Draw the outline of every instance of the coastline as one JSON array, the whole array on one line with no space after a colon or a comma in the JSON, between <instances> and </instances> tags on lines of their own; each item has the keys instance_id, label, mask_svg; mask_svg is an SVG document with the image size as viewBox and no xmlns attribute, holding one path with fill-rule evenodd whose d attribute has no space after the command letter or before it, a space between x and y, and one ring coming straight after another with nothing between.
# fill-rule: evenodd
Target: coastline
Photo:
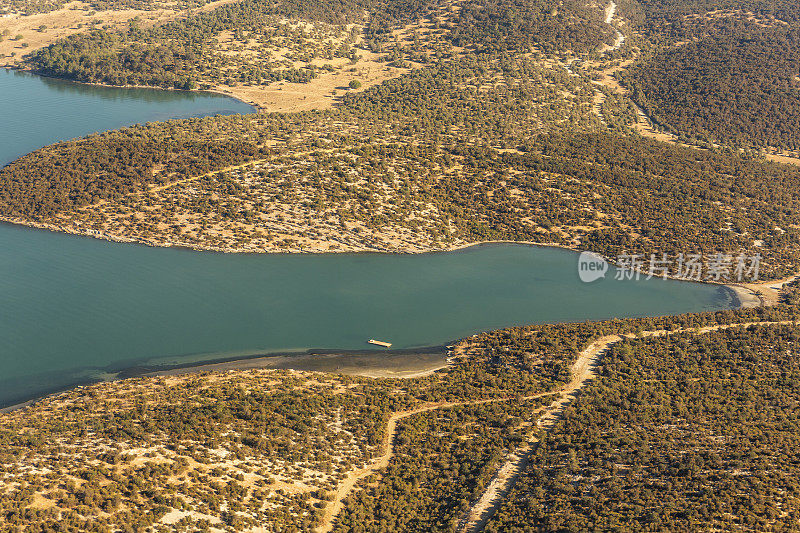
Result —
<instances>
[{"instance_id":1,"label":"coastline","mask_svg":"<svg viewBox=\"0 0 800 533\"><path fill-rule=\"evenodd\" d=\"M739 304L738 308L752 308L771 305L771 304L753 290L743 285L735 284L725 284L724 286L732 291Z\"/></svg>"},{"instance_id":2,"label":"coastline","mask_svg":"<svg viewBox=\"0 0 800 533\"><path fill-rule=\"evenodd\" d=\"M209 372L222 372L261 369L287 369L308 372L334 373L374 378L393 378L406 379L425 376L447 367L449 363L446 349L443 345L415 350L360 350L354 351L340 350L322 351L314 350L306 352L290 354L268 354L226 360L190 363L149 371L136 372L137 377L171 376Z\"/></svg>"},{"instance_id":3,"label":"coastline","mask_svg":"<svg viewBox=\"0 0 800 533\"><path fill-rule=\"evenodd\" d=\"M0 217L0 222L38 229L63 233L78 236L92 237L113 242L140 244L155 247L171 247L210 252L227 253L327 253L353 253L418 254L455 252L479 246L495 244L512 244L529 246L558 248L574 252L582 251L578 246L543 242L507 240L491 240L461 243L439 248L415 249L383 249L366 246L334 251L310 248L291 250L276 248L272 250L249 250L237 248L213 247L194 245L187 243L136 239L118 235L107 234L86 228L82 229L43 222L34 222L12 217ZM735 295L740 307L753 307L766 304L764 299L757 296L755 292L747 287L714 283L728 287ZM0 409L0 414L30 405L42 398L68 390L79 388L86 383L76 384L31 400ZM217 363L225 367L212 369L218 371L244 369L248 364L253 365L252 359L240 359ZM423 370L406 375L386 376L380 377L417 377L447 367L445 365L429 370ZM194 365L187 367L187 372L195 372L212 371L204 368L208 364ZM101 84L84 83L58 78L50 78L78 84L120 88L124 87ZM125 86L131 88L144 88L158 90L169 90L180 91L180 89L164 89L144 86ZM195 90L183 92L214 92L243 101L224 92ZM265 359L274 356L263 355L258 357Z\"/></svg>"},{"instance_id":4,"label":"coastline","mask_svg":"<svg viewBox=\"0 0 800 533\"><path fill-rule=\"evenodd\" d=\"M229 356L220 358L168 364L146 364L124 367L99 369L107 378L86 378L37 395L33 398L18 400L12 405L0 405L0 415L28 407L43 399L103 381L116 381L130 378L177 375L191 373L241 371L255 369L290 369L302 371L346 374L375 378L415 378L425 376L448 367L449 363L444 345L411 349L389 350L360 350L314 349L292 352L271 352ZM711 284L726 288L731 297L731 309L771 305L752 288L736 284L690 281L694 283ZM446 250L434 250L427 252L400 252L406 254L456 252L475 247L508 244L528 246L558 248L574 253L580 250L559 244L527 241L491 240L455 245ZM68 234L74 233L53 225L42 224L38 229L59 230ZM415 356L417 361L402 361L403 356ZM780 286L788 281L774 281L766 284ZM120 242L137 243L131 240L114 239ZM379 250L369 250L373 253L393 253ZM420 361L421 353L430 357ZM368 361L371 356L377 361ZM77 232L77 236L88 236ZM24 227L28 224L14 224ZM0 223L4 222L0 216Z\"/></svg>"},{"instance_id":5,"label":"coastline","mask_svg":"<svg viewBox=\"0 0 800 533\"><path fill-rule=\"evenodd\" d=\"M421 246L414 248L380 248L366 245L333 250L312 247L278 248L280 247L252 249L237 247L208 246L191 243L151 239L142 239L106 233L97 230L76 228L53 223L32 221L16 217L0 215L0 223L84 237L88 237L111 242L134 244L162 248L176 248L196 251L232 254L334 254L373 253L407 255L455 252L482 245L501 244L515 244L542 247L557 248L574 252L583 252L579 247L555 243L505 239L465 242L437 248ZM608 263L614 263L607 258Z\"/></svg>"},{"instance_id":6,"label":"coastline","mask_svg":"<svg viewBox=\"0 0 800 533\"><path fill-rule=\"evenodd\" d=\"M318 248L280 248L251 250L242 248L205 246L189 243L155 240L145 240L110 234L91 229L79 230L73 227L43 222L35 222L19 218L0 215L0 224L7 224L83 237L90 237L111 242L136 244L153 247L185 249L194 251L233 254L355 254L370 253L408 255L457 252L480 246L496 244L510 244L561 249L577 253L584 251L577 246L554 243L504 239L464 242L440 248L420 247L416 249L408 248L379 248L367 246L333 250ZM794 276L780 280L761 282L755 284L701 280L689 280L669 275L667 279L692 283L723 286L731 290L739 302L739 307L745 308L774 304L775 298L759 295L755 285L760 289L774 285L781 286L796 278ZM610 264L616 264L609 257L600 256Z\"/></svg>"},{"instance_id":7,"label":"coastline","mask_svg":"<svg viewBox=\"0 0 800 533\"><path fill-rule=\"evenodd\" d=\"M7 406L0 405L0 416L31 406L42 400L98 383L138 378L163 377L212 372L230 372L262 369L273 370L293 370L307 372L334 373L380 379L408 379L424 377L447 368L451 361L448 347L462 339L458 339L442 345L398 350L359 350L311 349L299 352L284 352L264 353L171 364L143 364L104 372L111 378L83 380ZM726 288L739 304L733 309L768 305L754 291L742 286L711 283ZM506 243L519 244L515 241L489 241L457 248L462 249L483 244ZM534 242L527 245L539 245Z\"/></svg>"},{"instance_id":8,"label":"coastline","mask_svg":"<svg viewBox=\"0 0 800 533\"><path fill-rule=\"evenodd\" d=\"M409 349L389 350L357 350L311 349L300 352L279 352L230 357L171 364L138 365L107 372L109 379L91 379L79 381L38 395L32 398L4 406L0 403L0 415L26 408L42 400L99 383L146 377L173 376L199 373L241 371L262 369L273 370L293 370L305 372L332 373L383 379L409 379L427 376L448 367L450 363L446 344Z\"/></svg>"},{"instance_id":9,"label":"coastline","mask_svg":"<svg viewBox=\"0 0 800 533\"><path fill-rule=\"evenodd\" d=\"M188 93L208 93L228 97L250 106L253 108L253 113L260 113L264 108L254 101L245 99L225 90L212 88L208 89L180 89L172 87L160 87L144 85L115 85L99 82L84 82L56 76L50 76L36 72L30 68L19 65L2 65L2 68L12 71L24 72L31 75L62 82L93 87L100 87L118 89L143 89L161 91L172 91Z\"/></svg>"},{"instance_id":10,"label":"coastline","mask_svg":"<svg viewBox=\"0 0 800 533\"><path fill-rule=\"evenodd\" d=\"M318 244L313 243L304 247L299 246L281 247L269 245L261 247L227 246L204 245L190 242L172 241L158 235L148 238L134 237L56 223L29 220L18 217L0 215L0 222L31 228L79 236L91 237L112 242L138 244L154 247L173 248L207 252L239 254L340 254L363 253L402 254L419 254L453 252L488 244L516 244L532 246L558 248L575 252L585 251L576 244L562 244L558 243L508 239L465 242L435 247L423 245L378 246L360 243L348 244L343 248L332 250ZM21 65L3 65L4 69L25 72L35 76L81 85L114 88L146 89L195 93L206 92L225 96L254 107L258 113L259 108L257 104L238 97L224 89L187 89L166 88L141 85L114 85L97 82L84 82L36 73L31 68ZM729 283L706 280L688 280L668 275L669 279L707 284L724 285L734 292L741 307L751 307L757 305L771 305L774 298L759 296L757 290L752 288L746 283ZM613 1L606 10L611 10L611 19L616 5ZM607 262L612 265L616 262L604 256Z\"/></svg>"},{"instance_id":11,"label":"coastline","mask_svg":"<svg viewBox=\"0 0 800 533\"><path fill-rule=\"evenodd\" d=\"M152 247L185 249L194 251L233 254L355 254L370 253L408 255L457 252L480 246L498 244L513 244L526 246L555 248L578 253L583 251L579 247L555 243L539 242L519 240L490 240L460 243L441 248L395 249L385 249L366 246L335 250L308 248L295 248L289 249L279 248L259 250L253 250L231 247L217 247L167 241L137 239L116 235L103 233L96 230L79 230L72 227L42 222L34 222L19 218L0 215L0 224L7 224L83 237L90 237L111 242L143 245ZM692 283L723 286L730 290L738 302L738 308L747 308L774 305L777 301L777 294L782 286L798 276L754 284L700 280L688 280L669 275L667 279ZM610 264L615 264L608 257L602 257ZM776 294L764 294L764 289L774 292ZM774 289L769 286L779 287Z\"/></svg>"}]
</instances>

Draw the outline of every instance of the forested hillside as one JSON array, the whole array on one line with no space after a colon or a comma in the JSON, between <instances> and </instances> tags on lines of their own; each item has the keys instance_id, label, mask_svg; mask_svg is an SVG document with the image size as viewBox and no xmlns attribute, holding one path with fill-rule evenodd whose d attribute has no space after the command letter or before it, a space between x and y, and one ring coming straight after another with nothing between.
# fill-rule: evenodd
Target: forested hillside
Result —
<instances>
[{"instance_id":1,"label":"forested hillside","mask_svg":"<svg viewBox=\"0 0 800 533\"><path fill-rule=\"evenodd\" d=\"M622 254L744 254L761 256L760 278L778 279L797 273L800 262L800 167L766 162L756 151L767 147L800 150L800 7L793 0L621 0L618 5L553 0L241 0L144 28L135 18L123 30L94 23L27 56L27 66L37 72L79 81L186 89L309 86L330 75L324 105L303 106L304 110L148 123L58 143L28 154L0 169L0 220L113 239L232 252L435 251L490 240L535 242L597 252L613 259ZM492 496L511 494L487 525L487 531L681 530L787 531L800 529L797 410L800 399L800 294L795 287L779 306L667 317L516 327L474 335L449 347L448 368L424 377L384 380L284 371L254 371L144 378L97 384L44 399L28 409L0 416L0 529L14 531L246 531L463 531ZM655 124L676 135L670 144L643 137L635 101ZM39 12L64 7L55 0L24 4ZM497 477L522 469L520 484ZM365 63L379 66L380 74L367 79Z\"/></svg>"},{"instance_id":2,"label":"forested hillside","mask_svg":"<svg viewBox=\"0 0 800 533\"><path fill-rule=\"evenodd\" d=\"M70 36L30 55L26 62L35 72L85 82L99 82L117 85L133 84L187 89L240 82L266 84L281 80L300 83L313 79L320 65L312 61L343 57L354 58L360 54L359 47L377 51L394 50L386 59L390 61L422 60L430 50L413 46L407 50L395 45L393 30L420 18L437 19L436 30L452 46L495 51L528 51L534 46L549 50L573 50L587 52L611 38L611 29L602 22L602 10L585 7L579 0L570 0L558 6L551 0L490 2L480 1L460 2L456 10L450 2L390 0L372 2L357 0L298 2L287 0L275 3L258 0L242 0L185 19L141 31L134 22L127 32L110 32L98 29ZM223 32L231 32L235 40L258 55L254 61L251 53L240 57L220 45ZM297 53L285 61L278 61L265 45L297 47ZM285 18L315 24L313 32L286 23Z\"/></svg>"},{"instance_id":3,"label":"forested hillside","mask_svg":"<svg viewBox=\"0 0 800 533\"><path fill-rule=\"evenodd\" d=\"M800 7L797 3L779 0L770 1L682 2L643 0L637 3L627 2L635 28L649 39L642 57L624 79L634 99L657 125L691 143L716 143L739 148L768 148L796 151L800 148L800 106Z\"/></svg>"},{"instance_id":4,"label":"forested hillside","mask_svg":"<svg viewBox=\"0 0 800 533\"><path fill-rule=\"evenodd\" d=\"M417 414L400 422L396 458L380 476L368 480L348 498L333 530L337 532L449 532L454 530L472 499L484 489L505 456L523 441L527 432L546 403L546 399L538 399L463 406Z\"/></svg>"},{"instance_id":5,"label":"forested hillside","mask_svg":"<svg viewBox=\"0 0 800 533\"><path fill-rule=\"evenodd\" d=\"M565 414L564 418L541 443L517 487L486 529L492 532L610 530L693 531L794 531L800 519L800 490L797 485L797 463L794 451L798 446L797 404L800 399L800 333L796 326L757 327L730 329L699 335L688 333L659 338L631 339L615 345L605 357L599 377Z\"/></svg>"},{"instance_id":6,"label":"forested hillside","mask_svg":"<svg viewBox=\"0 0 800 533\"><path fill-rule=\"evenodd\" d=\"M680 41L707 28L709 22L722 22L733 19L745 19L769 21L781 21L792 25L800 22L800 6L794 0L623 0L621 4L627 18L633 22L639 30L649 37Z\"/></svg>"},{"instance_id":7,"label":"forested hillside","mask_svg":"<svg viewBox=\"0 0 800 533\"><path fill-rule=\"evenodd\" d=\"M312 81L326 58L356 58L367 50L396 65L415 66L395 79L339 97L337 109L321 112L214 118L145 125L48 147L0 170L0 213L8 219L118 239L228 251L427 251L496 239L540 242L593 250L613 258L622 253L760 253L765 259L762 275L781 276L795 271L798 251L798 172L794 168L762 163L723 150L711 153L660 144L631 135L632 103L595 83L598 71L617 68L614 58L583 53L614 37L602 11L576 2L557 6L547 2L462 4L346 2L334 10L330 4L245 0L150 29L78 34L35 53L31 60L41 71L91 81L194 87L196 83L269 84L277 80ZM652 40L626 78L634 98L654 120L689 141L740 146L795 148L797 101L792 73L800 66L792 51L798 34L791 24L767 18L779 12L791 19L791 6L775 3L760 7L755 20L746 12L696 17L683 3L626 3L631 26ZM220 54L220 34L250 46L289 46L293 60L264 61L262 56ZM408 40L400 40L395 30L421 17L429 20ZM680 31L689 42L671 45L655 20ZM316 21L313 32L295 23L276 23L279 19Z\"/></svg>"},{"instance_id":8,"label":"forested hillside","mask_svg":"<svg viewBox=\"0 0 800 533\"><path fill-rule=\"evenodd\" d=\"M177 243L203 248L261 251L309 249L326 250L434 250L471 242L501 239L543 242L594 250L613 258L622 253L761 253L765 259L761 275L784 276L796 269L800 220L799 169L607 133L591 107L592 85L557 68L542 68L533 61L484 55L443 62L344 99L337 111L210 118L139 126L48 147L18 160L0 171L0 205L5 216L161 244Z\"/></svg>"},{"instance_id":9,"label":"forested hillside","mask_svg":"<svg viewBox=\"0 0 800 533\"><path fill-rule=\"evenodd\" d=\"M100 82L115 85L147 85L161 87L192 89L202 80L207 85L215 82L228 81L226 77L243 75L254 80L267 83L283 79L299 82L306 81L314 76L313 68L299 69L276 63L265 57L255 63L238 61L229 55L213 52L220 46L215 37L225 31L235 31L238 37L267 41L302 38L303 32L293 32L289 26L278 24L279 18L291 16L331 24L343 24L361 21L365 4L354 1L333 5L327 2L306 2L294 4L288 1L276 4L259 0L246 0L225 5L211 11L142 31L134 22L126 32L114 32L98 29L70 36L34 53L29 59L32 69L38 73L86 82ZM354 53L347 42L342 49L335 48L330 52L340 54ZM333 35L318 35L320 47L330 46L326 41ZM242 73L231 71L244 66L249 67ZM308 59L318 56L312 53Z\"/></svg>"},{"instance_id":10,"label":"forested hillside","mask_svg":"<svg viewBox=\"0 0 800 533\"><path fill-rule=\"evenodd\" d=\"M634 97L650 117L671 132L688 138L740 147L773 147L792 150L800 148L800 48L800 28L762 28L751 23L742 22L733 24L698 40L660 50L630 71Z\"/></svg>"},{"instance_id":11,"label":"forested hillside","mask_svg":"<svg viewBox=\"0 0 800 533\"><path fill-rule=\"evenodd\" d=\"M495 470L523 445L544 437L529 472L551 455L551 444L567 437L575 454L568 468L616 468L613 478L624 495L637 477L616 475L633 463L667 481L687 469L694 474L679 488L749 488L738 505L753 505L754 526L779 524L762 520L761 515L785 522L793 517L768 514L779 505L793 513L791 451L795 437L790 409L794 400L797 333L794 328L763 328L696 335L694 328L761 321L797 320L800 316L794 304L775 307L644 319L519 327L482 334L457 343L448 369L430 376L403 380L362 378L290 371L259 370L138 378L94 385L50 397L27 409L0 416L0 528L11 531L50 531L58 529L104 532L122 530L194 531L198 529L308 531L322 524L339 531L451 531L488 484ZM671 329L676 340L628 341L605 357L602 376L550 437L535 423L570 377L570 368L584 348L599 337ZM632 437L619 436L617 449L582 442L580 435L560 437L566 429L579 431L577 416L588 416L586 431L597 438L597 423L623 432L627 420L658 431L633 435L673 443L663 453L675 453L676 467L648 463L650 457ZM509 508L496 517L502 531L525 519L528 527L541 519L524 502L530 498L526 480ZM713 443L718 435L726 436L725 449L679 454L686 442ZM620 467L587 459L592 453L628 454ZM534 497L548 496L564 478L559 470ZM710 502L710 492L678 494L697 505ZM718 508L710 504L707 509L692 508L699 519ZM656 494L658 485L624 500ZM716 469L719 479L698 470L703 465ZM780 461L787 473L778 476L771 464ZM701 415L692 426L678 416ZM751 450L740 446L759 432ZM387 449L390 419L397 424ZM553 458L559 462L568 451L559 447ZM334 502L342 503L341 513L331 515ZM669 394L680 394L681 401L669 402ZM567 523L556 515L549 524ZM349 481L358 487L345 491ZM716 497L725 504L725 492Z\"/></svg>"}]
</instances>

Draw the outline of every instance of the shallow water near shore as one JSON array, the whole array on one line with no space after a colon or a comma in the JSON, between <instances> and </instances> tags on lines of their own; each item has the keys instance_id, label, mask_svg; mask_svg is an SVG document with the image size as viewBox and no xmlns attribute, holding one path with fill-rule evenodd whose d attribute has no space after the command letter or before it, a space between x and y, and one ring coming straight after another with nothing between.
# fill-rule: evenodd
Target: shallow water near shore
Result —
<instances>
[{"instance_id":1,"label":"shallow water near shore","mask_svg":"<svg viewBox=\"0 0 800 533\"><path fill-rule=\"evenodd\" d=\"M372 347L365 342L371 338L393 342L393 349L437 345L485 330L523 324L669 314L730 308L737 303L730 290L723 287L662 280L613 281L613 268L605 280L584 285L577 277L577 254L566 250L507 244L482 245L455 252L417 255L352 254L330 255L233 255L115 243L3 224L0 233L0 405L6 405L78 383L87 382L132 366L180 364L254 354L323 348L357 350ZM0 114L6 121L0 133L0 164L54 141L150 120L250 110L248 105L220 96L173 92L89 87L0 71Z\"/></svg>"}]
</instances>

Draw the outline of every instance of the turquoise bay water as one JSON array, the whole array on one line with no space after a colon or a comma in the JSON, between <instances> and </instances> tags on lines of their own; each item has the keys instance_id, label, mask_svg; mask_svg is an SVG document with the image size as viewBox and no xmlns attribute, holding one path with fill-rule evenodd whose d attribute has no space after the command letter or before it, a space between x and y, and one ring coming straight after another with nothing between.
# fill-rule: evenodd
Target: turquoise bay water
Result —
<instances>
[{"instance_id":1,"label":"turquoise bay water","mask_svg":"<svg viewBox=\"0 0 800 533\"><path fill-rule=\"evenodd\" d=\"M577 281L577 253L518 245L486 245L451 253L412 255L351 254L335 255L230 255L114 243L0 224L0 406L138 364L167 364L237 355L314 348L365 349L369 337L390 341L397 348L436 345L484 330L520 324L668 314L732 307L731 292L718 287L659 280L617 282L610 278L589 285ZM0 163L53 141L132 123L165 118L248 110L247 106L223 97L170 92L92 88L0 72L0 116L7 119L0 131Z\"/></svg>"},{"instance_id":2,"label":"turquoise bay water","mask_svg":"<svg viewBox=\"0 0 800 533\"><path fill-rule=\"evenodd\" d=\"M210 93L194 93L149 89L125 89L90 86L37 76L22 72L0 69L0 166L18 157L48 144L134 124L178 118L185 118L221 114L246 113L254 111L252 107L234 99Z\"/></svg>"}]
</instances>

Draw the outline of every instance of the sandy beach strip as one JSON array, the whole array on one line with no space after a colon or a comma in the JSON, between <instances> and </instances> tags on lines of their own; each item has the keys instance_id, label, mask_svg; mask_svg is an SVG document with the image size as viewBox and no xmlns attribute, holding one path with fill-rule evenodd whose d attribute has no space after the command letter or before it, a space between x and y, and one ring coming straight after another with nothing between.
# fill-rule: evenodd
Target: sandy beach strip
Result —
<instances>
[{"instance_id":1,"label":"sandy beach strip","mask_svg":"<svg viewBox=\"0 0 800 533\"><path fill-rule=\"evenodd\" d=\"M732 291L739 302L739 308L751 308L758 307L765 304L761 297L752 290L746 287L739 285L724 285Z\"/></svg>"},{"instance_id":2,"label":"sandy beach strip","mask_svg":"<svg viewBox=\"0 0 800 533\"><path fill-rule=\"evenodd\" d=\"M378 378L405 378L422 377L447 367L447 355L438 348L419 352L400 352L384 351L365 353L318 353L290 355L275 355L201 364L142 373L143 376L175 376L193 373L237 371L257 369L285 369L342 374Z\"/></svg>"}]
</instances>

